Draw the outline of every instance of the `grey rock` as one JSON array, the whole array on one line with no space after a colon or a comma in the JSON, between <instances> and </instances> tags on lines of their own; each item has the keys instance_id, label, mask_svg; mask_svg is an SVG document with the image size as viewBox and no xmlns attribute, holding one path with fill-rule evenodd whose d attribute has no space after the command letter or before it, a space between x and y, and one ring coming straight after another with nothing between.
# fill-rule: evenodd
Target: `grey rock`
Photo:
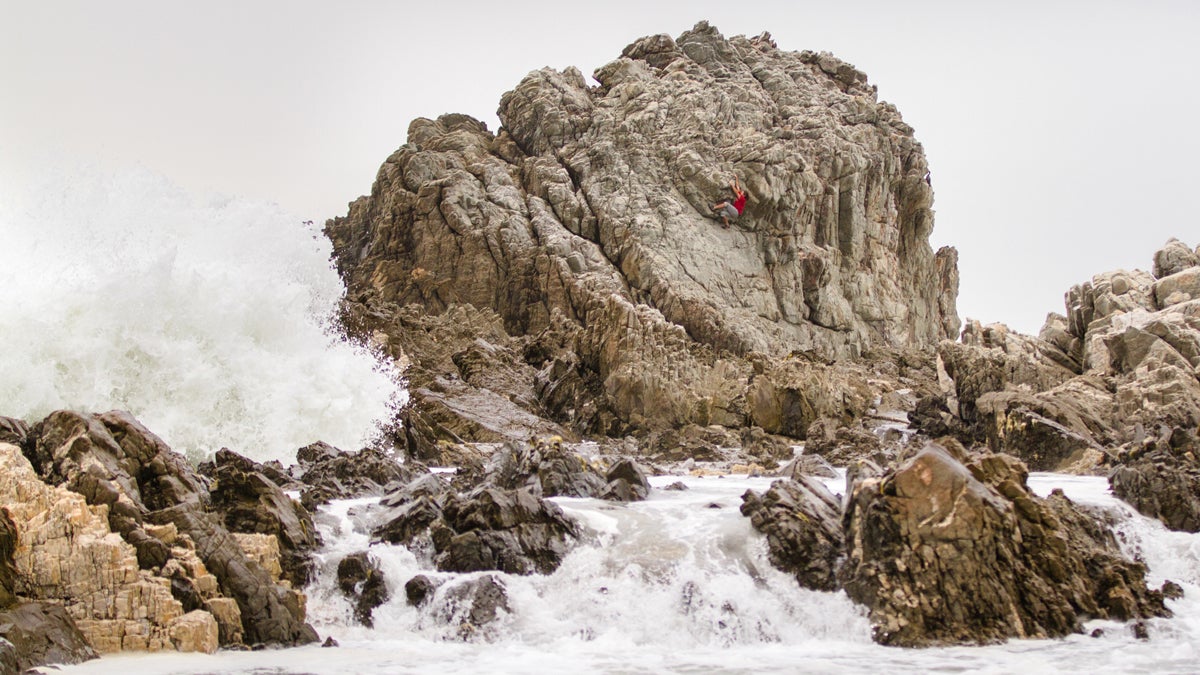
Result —
<instances>
[{"instance_id":1,"label":"grey rock","mask_svg":"<svg viewBox=\"0 0 1200 675\"><path fill-rule=\"evenodd\" d=\"M866 405L844 378L819 379L810 372L755 373L751 353L778 360L796 351L828 360L862 355L867 349L926 346L958 332L956 254L930 249L932 191L923 151L894 107L880 102L862 72L828 54L781 52L767 36L725 38L705 22L675 39L663 35L640 39L595 73L599 86L589 87L578 69L534 71L501 99L497 134L462 114L412 122L407 143L383 163L371 192L326 226L339 271L347 282L351 331L411 357L419 371L411 389L421 424L410 425L409 449L418 458L435 452L437 441L503 442L536 434L577 432L619 435L693 425L760 426L769 433L799 436L820 415L861 414ZM426 339L405 327L412 305L428 315L494 313L495 330L475 330L435 364L425 356ZM748 211L727 230L712 218L711 207L736 175L749 193ZM568 428L547 430L545 418Z\"/></svg>"}]
</instances>

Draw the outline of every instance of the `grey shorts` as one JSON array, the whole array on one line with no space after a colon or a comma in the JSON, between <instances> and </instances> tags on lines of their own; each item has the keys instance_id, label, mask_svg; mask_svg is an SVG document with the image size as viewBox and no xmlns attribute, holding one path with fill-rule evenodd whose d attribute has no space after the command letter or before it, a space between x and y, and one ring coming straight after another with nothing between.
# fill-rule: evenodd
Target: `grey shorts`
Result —
<instances>
[{"instance_id":1,"label":"grey shorts","mask_svg":"<svg viewBox=\"0 0 1200 675\"><path fill-rule=\"evenodd\" d=\"M737 209L730 203L726 203L724 207L717 212L719 216L723 216L729 219L736 219L739 215Z\"/></svg>"}]
</instances>

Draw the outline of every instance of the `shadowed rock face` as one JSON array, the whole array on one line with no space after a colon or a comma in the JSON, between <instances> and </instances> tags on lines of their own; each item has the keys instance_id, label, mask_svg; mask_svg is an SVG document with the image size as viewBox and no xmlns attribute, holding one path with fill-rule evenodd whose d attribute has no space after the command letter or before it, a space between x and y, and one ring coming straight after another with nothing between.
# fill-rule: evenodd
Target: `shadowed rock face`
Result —
<instances>
[{"instance_id":1,"label":"shadowed rock face","mask_svg":"<svg viewBox=\"0 0 1200 675\"><path fill-rule=\"evenodd\" d=\"M725 38L704 22L676 39L663 35L640 39L594 74L599 84L591 87L576 69L534 71L500 101L498 134L462 114L412 122L408 141L382 165L371 193L325 227L364 334L391 344L391 317L412 302L435 314L460 304L496 312L508 336L553 335L553 350L523 353L525 363L511 363L502 339L464 349L454 364L462 374L419 396L446 407L467 394L455 391L478 371L471 363L500 358L518 380L510 386L475 385L526 412L540 413L521 392L533 391L559 418L604 433L687 424L741 426L749 422L780 434L746 410L751 366L741 357L755 352L774 358L796 352L831 358L854 356L873 348L917 348L957 333L955 253L934 254L929 245L932 195L923 151L894 107L878 101L864 74L828 55L780 51L767 36ZM748 210L727 229L711 216L711 204L729 196L728 182L737 176L749 194ZM497 431L483 416L470 414L480 434Z\"/></svg>"}]
</instances>

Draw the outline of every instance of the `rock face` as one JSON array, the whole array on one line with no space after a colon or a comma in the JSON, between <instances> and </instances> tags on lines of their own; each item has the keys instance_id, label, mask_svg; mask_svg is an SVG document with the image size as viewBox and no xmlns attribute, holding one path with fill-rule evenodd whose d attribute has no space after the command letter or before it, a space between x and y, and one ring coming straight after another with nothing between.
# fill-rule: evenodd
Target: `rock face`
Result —
<instances>
[{"instance_id":1,"label":"rock face","mask_svg":"<svg viewBox=\"0 0 1200 675\"><path fill-rule=\"evenodd\" d=\"M29 573L40 597L53 597L79 612L76 621L98 650L147 649L190 643L199 636L219 633L215 619L208 612L212 630L198 626L196 615L187 618L188 628L170 631L171 622L184 615L182 601L172 596L175 589L190 605L223 596L236 601L246 640L251 643L295 645L316 640L316 634L304 621L304 598L298 592L279 584L257 563L250 560L214 510L205 479L194 472L185 460L126 413L116 412L90 416L60 410L30 429L29 453L35 470L20 485L38 483L57 494L40 502L17 498L12 502L32 510L23 517L33 520L60 507L73 510L62 518L88 523L90 537L78 535L62 541L62 551L43 545L33 546L34 555L46 558L30 564ZM105 559L118 562L117 570L92 570L101 577L96 595L82 592L78 585L60 582L95 566L86 561ZM112 552L92 552L71 543L80 540L115 548ZM124 626L126 609L147 626L132 631ZM103 594L136 594L138 599L118 602ZM132 558L118 551L131 545ZM86 556L77 563L70 563L71 555ZM97 515L81 521L84 511Z\"/></svg>"},{"instance_id":2,"label":"rock face","mask_svg":"<svg viewBox=\"0 0 1200 675\"><path fill-rule=\"evenodd\" d=\"M348 325L399 357L404 351L422 371L413 391L418 453L434 449L429 439L494 441L527 437L547 417L573 431L613 434L686 425L750 426L798 436L824 411L803 413L804 402L819 398L812 377L799 386L784 386L755 369L752 355L774 360L795 352L827 359L860 355L869 350L919 348L958 332L956 254L929 249L932 195L924 153L893 106L878 102L863 73L827 54L781 52L767 35L726 39L705 22L676 39L663 35L640 39L594 74L599 85L589 87L577 69L535 71L501 99L499 134L463 114L415 120L406 143L382 165L371 193L325 227L349 290ZM491 335L475 334L433 373L420 341L405 325L414 314L460 313L471 321L496 317ZM746 213L727 229L711 216L711 204L725 198L735 176L750 195Z\"/></svg>"},{"instance_id":3,"label":"rock face","mask_svg":"<svg viewBox=\"0 0 1200 675\"><path fill-rule=\"evenodd\" d=\"M965 464L945 448L931 445L883 477L860 478L853 486L845 517L847 562L841 573L847 594L870 609L876 640L884 644L907 646L997 642L1013 637L1054 637L1076 632L1084 618L1130 619L1169 615L1160 592L1146 589L1144 565L1123 559L1111 534L1059 493L1040 501L1025 486L1026 468L1008 455L984 455Z\"/></svg>"}]
</instances>

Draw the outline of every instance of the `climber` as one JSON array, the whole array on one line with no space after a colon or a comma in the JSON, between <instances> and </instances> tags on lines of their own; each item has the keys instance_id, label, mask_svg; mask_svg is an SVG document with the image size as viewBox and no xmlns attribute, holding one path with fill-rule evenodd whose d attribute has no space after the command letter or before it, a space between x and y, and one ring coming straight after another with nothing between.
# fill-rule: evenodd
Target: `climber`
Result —
<instances>
[{"instance_id":1,"label":"climber","mask_svg":"<svg viewBox=\"0 0 1200 675\"><path fill-rule=\"evenodd\" d=\"M730 219L735 219L743 213L747 197L746 193L741 189L740 180L736 177L730 182L730 186L734 192L735 198L732 202L728 201L723 201L713 205L711 209L720 216L723 222L723 227L728 228Z\"/></svg>"}]
</instances>

